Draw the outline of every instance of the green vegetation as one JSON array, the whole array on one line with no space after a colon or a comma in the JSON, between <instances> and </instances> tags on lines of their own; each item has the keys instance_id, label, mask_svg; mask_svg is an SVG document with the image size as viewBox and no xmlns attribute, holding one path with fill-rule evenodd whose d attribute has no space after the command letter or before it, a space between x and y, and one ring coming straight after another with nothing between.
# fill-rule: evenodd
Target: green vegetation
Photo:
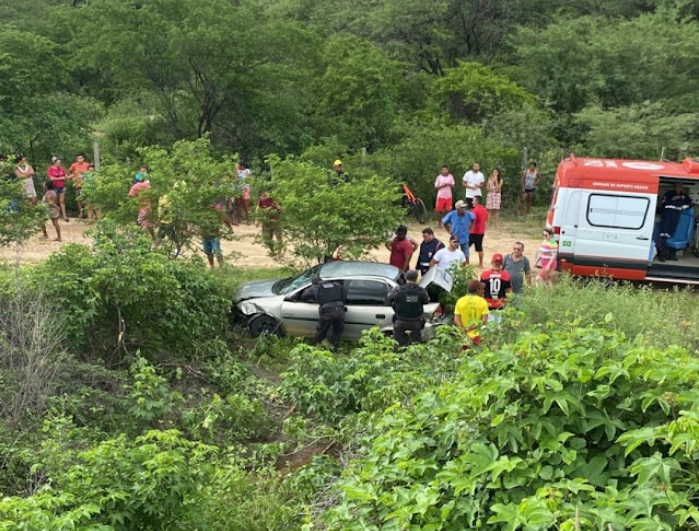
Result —
<instances>
[{"instance_id":1,"label":"green vegetation","mask_svg":"<svg viewBox=\"0 0 699 531\"><path fill-rule=\"evenodd\" d=\"M105 218L95 225L92 245L67 245L38 266L0 266L0 530L132 530L495 529L698 530L699 309L696 293L563 279L552 289L531 289L505 312L504 323L486 327L482 346L464 351L459 331L444 326L433 341L401 351L375 330L334 356L299 339L262 336L254 340L229 322L232 294L242 281L294 273L290 268L244 270L229 264L213 272L187 253L204 235L228 237L219 205L237 184L233 163L241 158L252 164L252 200L267 190L281 203L284 235L301 261L314 262L334 254L355 258L381 241L400 219L399 184L404 181L429 204L433 198L433 178L444 163L458 176L474 161L503 168L505 213L516 202L524 154L537 160L548 184L560 155L573 148L579 155L681 158L697 151L699 12L694 2L682 0L588 2L361 0L234 2L223 0L25 0L0 4L0 153L25 153L36 168L38 185L52 154L69 158L100 142L101 167L83 192ZM0 245L20 245L39 228L46 208L29 206L8 162L0 166ZM149 164L150 189L127 197L138 164ZM465 268L444 304L452 305L472 271ZM351 182L334 179L329 165L341 157Z\"/></svg>"}]
</instances>

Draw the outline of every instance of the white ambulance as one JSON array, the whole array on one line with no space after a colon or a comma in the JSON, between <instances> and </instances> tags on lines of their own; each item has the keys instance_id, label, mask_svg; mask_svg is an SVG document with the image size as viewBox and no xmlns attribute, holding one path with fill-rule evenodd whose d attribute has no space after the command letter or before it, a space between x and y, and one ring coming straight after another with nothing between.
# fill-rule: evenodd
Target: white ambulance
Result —
<instances>
[{"instance_id":1,"label":"white ambulance","mask_svg":"<svg viewBox=\"0 0 699 531\"><path fill-rule=\"evenodd\" d=\"M559 256L561 269L578 276L593 276L642 281L699 284L699 247L696 215L699 215L699 159L687 159L682 163L630 160L578 158L571 156L560 163L555 177L553 197L547 219L548 225L552 227L559 243ZM679 182L696 205L683 211L675 232L667 243L675 246L677 261L660 261L656 251L662 202L665 193L674 187Z\"/></svg>"}]
</instances>

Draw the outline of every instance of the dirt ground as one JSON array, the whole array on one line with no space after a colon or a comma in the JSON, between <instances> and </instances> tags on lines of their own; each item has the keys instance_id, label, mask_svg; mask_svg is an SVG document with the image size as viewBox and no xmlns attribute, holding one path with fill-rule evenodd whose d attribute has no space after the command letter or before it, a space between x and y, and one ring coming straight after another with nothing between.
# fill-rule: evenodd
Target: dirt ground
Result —
<instances>
[{"instance_id":1,"label":"dirt ground","mask_svg":"<svg viewBox=\"0 0 699 531\"><path fill-rule=\"evenodd\" d=\"M51 241L55 236L52 225L48 227L50 239L44 240L38 234L26 242L21 249L11 248L0 248L0 260L13 263L19 258L22 264L36 263L44 260L63 245L70 243L90 244L91 240L84 232L93 225L85 220L72 219L68 223L61 221L62 243ZM512 244L518 240L525 244L525 254L533 261L534 254L541 240L540 228L535 222L525 223L502 220L499 228L490 225L484 239L484 261L487 269L492 254L498 252L504 254L511 252ZM240 267L275 267L283 264L269 256L266 250L259 242L259 229L252 225L242 225L235 227L235 241L222 241L223 254L230 257L229 262ZM383 262L388 262L389 252L384 248L370 251L368 259ZM409 222L409 235L421 242L421 230L423 226ZM445 230L435 228L437 224L432 224L437 237L445 242L447 235ZM471 251L471 263L478 263L472 246Z\"/></svg>"}]
</instances>

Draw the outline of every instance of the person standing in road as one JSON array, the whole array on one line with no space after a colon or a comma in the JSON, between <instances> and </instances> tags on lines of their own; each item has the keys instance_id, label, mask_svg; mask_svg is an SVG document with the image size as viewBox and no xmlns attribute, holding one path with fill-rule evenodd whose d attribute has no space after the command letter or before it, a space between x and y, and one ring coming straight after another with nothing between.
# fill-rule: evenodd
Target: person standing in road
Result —
<instances>
[{"instance_id":1,"label":"person standing in road","mask_svg":"<svg viewBox=\"0 0 699 531\"><path fill-rule=\"evenodd\" d=\"M88 171L90 164L85 159L85 155L81 153L77 155L76 160L69 168L69 173L75 192L76 201L78 208L78 217L79 219L83 218L83 203L81 194L83 185L83 175Z\"/></svg>"},{"instance_id":2,"label":"person standing in road","mask_svg":"<svg viewBox=\"0 0 699 531\"><path fill-rule=\"evenodd\" d=\"M310 287L303 291L302 296L302 300L307 302L314 301L319 304L319 317L316 335L314 339L314 345L319 345L326 337L332 326L332 334L329 341L332 346L332 351L337 353L341 336L344 330L345 315L347 310L344 303L343 287L340 281L324 281L319 277L315 277Z\"/></svg>"},{"instance_id":3,"label":"person standing in road","mask_svg":"<svg viewBox=\"0 0 699 531\"><path fill-rule=\"evenodd\" d=\"M469 253L469 236L472 225L475 220L475 216L471 213L467 211L467 205L464 201L460 200L455 204L456 209L448 213L442 220L443 224L450 235L458 237L460 247L466 258L466 263L468 263Z\"/></svg>"},{"instance_id":4,"label":"person standing in road","mask_svg":"<svg viewBox=\"0 0 699 531\"><path fill-rule=\"evenodd\" d=\"M54 188L53 190L57 195L59 207L64 221L68 222L68 220L65 202L66 180L68 176L67 172L65 170L59 157L52 157L52 165L48 168L47 173L49 179L53 184Z\"/></svg>"},{"instance_id":5,"label":"person standing in road","mask_svg":"<svg viewBox=\"0 0 699 531\"><path fill-rule=\"evenodd\" d=\"M472 208L472 199L477 196L482 197L482 190L481 190L485 183L485 178L482 172L481 173L479 163L473 162L472 169L465 173L462 180L462 186L466 189L465 194L466 202L469 209Z\"/></svg>"},{"instance_id":6,"label":"person standing in road","mask_svg":"<svg viewBox=\"0 0 699 531\"><path fill-rule=\"evenodd\" d=\"M495 222L495 228L499 228L499 216L500 212L503 182L500 169L498 168L494 168L486 184L487 191L486 204L485 206L491 216L494 216Z\"/></svg>"},{"instance_id":7,"label":"person standing in road","mask_svg":"<svg viewBox=\"0 0 699 531\"><path fill-rule=\"evenodd\" d=\"M429 303L430 299L426 290L417 284L418 272L413 269L406 272L406 284L394 288L388 295L387 299L392 305L395 311L393 337L401 348L412 343L422 343L422 329L424 325L423 315L424 305Z\"/></svg>"},{"instance_id":8,"label":"person standing in road","mask_svg":"<svg viewBox=\"0 0 699 531\"><path fill-rule=\"evenodd\" d=\"M444 244L434 236L434 232L431 228L427 227L422 230L423 241L420 245L419 250L419 255L416 266L416 268L423 276L430 269L430 263L436 252L445 247Z\"/></svg>"},{"instance_id":9,"label":"person standing in road","mask_svg":"<svg viewBox=\"0 0 699 531\"><path fill-rule=\"evenodd\" d=\"M530 286L531 282L531 267L529 259L523 255L524 243L517 241L514 244L512 253L504 256L503 269L510 275L512 286L512 290L517 297L523 293L525 283Z\"/></svg>"},{"instance_id":10,"label":"person standing in road","mask_svg":"<svg viewBox=\"0 0 699 531\"><path fill-rule=\"evenodd\" d=\"M541 176L537 169L537 166L535 162L531 162L527 170L524 171L521 178L521 196L518 205L518 214L521 214L523 207L526 207L526 215L529 215L532 206L536 191L536 188L541 180Z\"/></svg>"},{"instance_id":11,"label":"person standing in road","mask_svg":"<svg viewBox=\"0 0 699 531\"><path fill-rule=\"evenodd\" d=\"M394 237L386 246L390 253L389 263L405 272L408 270L411 258L418 246L407 234L408 230L406 226L400 225L397 229Z\"/></svg>"},{"instance_id":12,"label":"person standing in road","mask_svg":"<svg viewBox=\"0 0 699 531\"><path fill-rule=\"evenodd\" d=\"M442 167L441 172L436 178L434 186L437 192L436 205L435 210L437 215L438 225L440 228L442 225L442 217L453 209L453 188L455 185L455 181L453 176L449 171L449 169L446 165Z\"/></svg>"},{"instance_id":13,"label":"person standing in road","mask_svg":"<svg viewBox=\"0 0 699 531\"><path fill-rule=\"evenodd\" d=\"M478 267L482 269L484 267L483 262L483 242L489 215L485 207L481 203L483 198L479 196L475 196L473 199L473 207L471 210L471 214L475 216L475 219L472 227L470 231L469 242L469 247L474 244L478 257Z\"/></svg>"}]
</instances>

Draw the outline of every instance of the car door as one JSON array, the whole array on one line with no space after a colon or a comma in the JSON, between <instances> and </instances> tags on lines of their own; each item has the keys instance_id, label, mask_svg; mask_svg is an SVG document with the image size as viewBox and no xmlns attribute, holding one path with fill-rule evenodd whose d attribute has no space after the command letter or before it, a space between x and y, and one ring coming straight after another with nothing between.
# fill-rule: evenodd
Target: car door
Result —
<instances>
[{"instance_id":1,"label":"car door","mask_svg":"<svg viewBox=\"0 0 699 531\"><path fill-rule=\"evenodd\" d=\"M306 288L311 286L310 284L284 298L281 310L281 317L285 332L289 335L296 336L311 337L315 336L319 315L319 306L317 302L305 302L301 300L301 295Z\"/></svg>"},{"instance_id":2,"label":"car door","mask_svg":"<svg viewBox=\"0 0 699 531\"><path fill-rule=\"evenodd\" d=\"M345 320L345 329L343 337L347 339L357 339L361 337L362 331L367 330L374 326L382 328L391 324L394 312L392 307L386 304L386 297L392 287L385 280L379 279L358 278L345 281L346 305L348 309Z\"/></svg>"}]
</instances>

